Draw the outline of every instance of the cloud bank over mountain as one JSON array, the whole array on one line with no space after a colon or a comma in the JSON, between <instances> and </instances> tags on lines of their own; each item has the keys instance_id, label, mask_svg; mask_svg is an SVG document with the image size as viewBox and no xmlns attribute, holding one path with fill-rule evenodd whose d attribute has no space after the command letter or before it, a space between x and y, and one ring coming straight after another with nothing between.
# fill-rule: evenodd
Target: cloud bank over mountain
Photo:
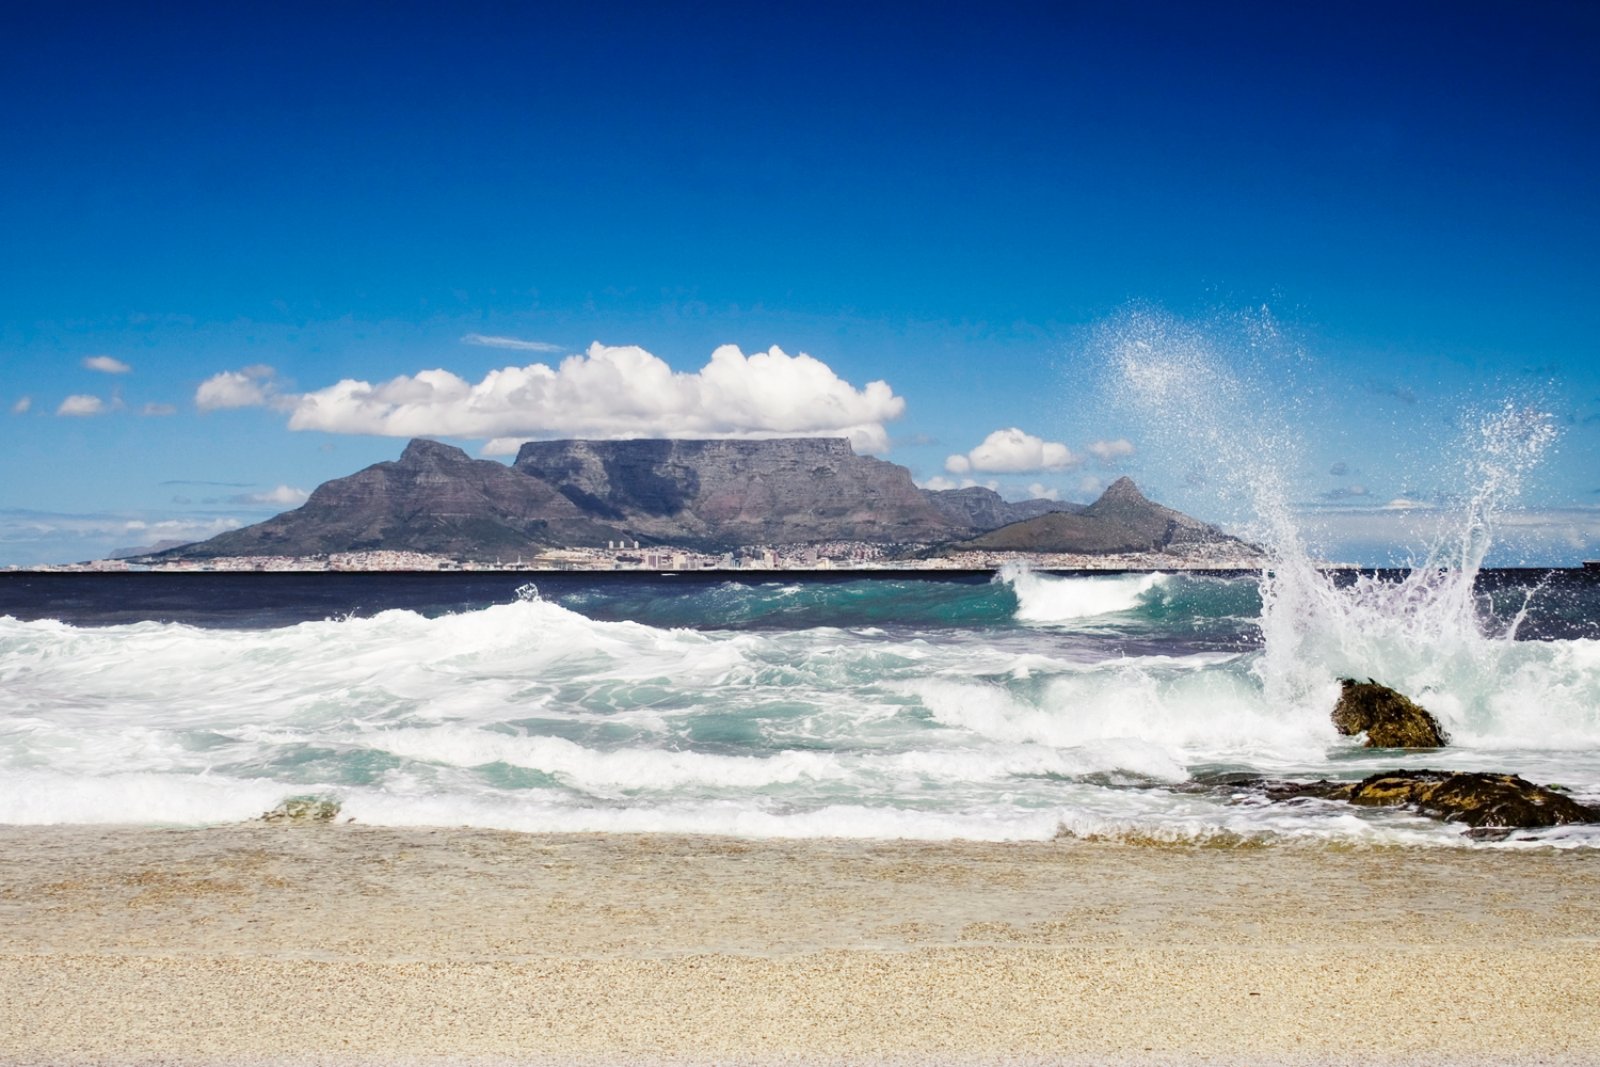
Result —
<instances>
[{"instance_id":1,"label":"cloud bank over mountain","mask_svg":"<svg viewBox=\"0 0 1600 1067\"><path fill-rule=\"evenodd\" d=\"M789 436L846 436L859 451L881 454L890 446L885 424L903 415L906 404L885 381L873 381L858 389L838 376L827 364L805 353L790 355L776 347L748 355L732 344L716 348L706 365L694 372L675 371L663 360L638 346L608 346L595 342L585 353L567 357L554 367L540 362L492 370L475 384L445 369L430 369L380 382L346 379L328 387L296 395L279 392L272 368L256 367L218 373L199 385L194 401L201 410L269 406L289 410L289 429L388 436L442 436L486 440L485 454L511 454L521 440L533 438L755 438Z\"/></svg>"}]
</instances>

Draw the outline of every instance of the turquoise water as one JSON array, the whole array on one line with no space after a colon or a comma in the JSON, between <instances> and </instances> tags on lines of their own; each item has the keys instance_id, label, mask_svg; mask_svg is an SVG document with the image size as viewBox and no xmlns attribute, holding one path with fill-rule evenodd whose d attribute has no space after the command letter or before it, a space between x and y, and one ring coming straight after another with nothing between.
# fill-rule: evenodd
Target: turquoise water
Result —
<instances>
[{"instance_id":1,"label":"turquoise water","mask_svg":"<svg viewBox=\"0 0 1600 1067\"><path fill-rule=\"evenodd\" d=\"M1322 804L1287 805L1192 788L1193 779L1228 772L1347 778L1420 761L1415 754L1373 752L1335 734L1328 719L1341 675L1373 676L1416 696L1442 719L1456 744L1421 764L1512 771L1600 801L1600 645L1590 633L1600 592L1581 572L1420 572L1367 575L1053 575L1014 571L995 577L790 578L552 575L520 590L514 577L291 576L276 584L216 576L116 587L0 585L0 822L131 822L188 825L250 819L292 795L329 795L363 823L489 826L532 831L650 831L792 836L1042 839L1065 833L1146 840L1395 843L1473 847L1594 846L1600 835L1585 827L1540 831L1501 844L1469 843L1456 828L1404 813Z\"/></svg>"}]
</instances>

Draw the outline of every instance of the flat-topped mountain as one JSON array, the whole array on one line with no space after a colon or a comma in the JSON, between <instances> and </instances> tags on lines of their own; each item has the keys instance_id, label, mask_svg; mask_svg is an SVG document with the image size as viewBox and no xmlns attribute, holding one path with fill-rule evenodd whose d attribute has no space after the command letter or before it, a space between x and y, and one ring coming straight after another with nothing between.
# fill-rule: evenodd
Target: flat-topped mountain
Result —
<instances>
[{"instance_id":1,"label":"flat-topped mountain","mask_svg":"<svg viewBox=\"0 0 1600 1067\"><path fill-rule=\"evenodd\" d=\"M843 540L901 543L947 539L960 529L915 485L906 467L855 454L847 441L839 439L782 439L778 440L703 440L535 441L523 445L513 465L517 471L547 483L588 514L625 527L640 539L713 547Z\"/></svg>"},{"instance_id":2,"label":"flat-topped mountain","mask_svg":"<svg viewBox=\"0 0 1600 1067\"><path fill-rule=\"evenodd\" d=\"M745 545L857 541L881 544L942 544L1037 551L1112 552L1224 537L1204 524L1149 502L1124 478L1090 507L1040 500L1012 504L987 488L935 491L918 488L906 467L854 453L846 440L804 438L764 440L533 441L523 446L513 465L474 459L457 447L420 439L410 442L398 461L380 463L320 486L302 507L249 527L159 554L166 558L279 555L304 556L377 549L418 551L469 559L507 558L555 547L601 547L614 540L722 551ZM1038 549L1032 542L1074 546Z\"/></svg>"}]
</instances>

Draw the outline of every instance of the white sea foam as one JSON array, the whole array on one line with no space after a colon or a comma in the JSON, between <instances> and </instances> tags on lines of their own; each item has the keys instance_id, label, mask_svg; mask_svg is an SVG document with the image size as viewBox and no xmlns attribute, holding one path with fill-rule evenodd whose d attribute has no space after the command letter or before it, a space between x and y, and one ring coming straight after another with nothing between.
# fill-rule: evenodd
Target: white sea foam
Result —
<instances>
[{"instance_id":1,"label":"white sea foam","mask_svg":"<svg viewBox=\"0 0 1600 1067\"><path fill-rule=\"evenodd\" d=\"M1160 573L1081 577L1058 577L1039 574L1017 564L1005 564L998 577L1012 588L1018 600L1017 619L1031 623L1062 623L1115 613L1131 611L1140 606L1150 592L1166 582L1168 577Z\"/></svg>"},{"instance_id":2,"label":"white sea foam","mask_svg":"<svg viewBox=\"0 0 1600 1067\"><path fill-rule=\"evenodd\" d=\"M837 757L823 753L786 750L763 756L734 756L629 746L609 751L595 750L559 737L514 736L477 729L438 727L432 729L383 731L366 734L366 741L373 749L420 760L471 768L497 762L541 771L585 793L610 795L620 792L670 791L693 787L727 789L753 789L808 779L816 781L843 777Z\"/></svg>"},{"instance_id":3,"label":"white sea foam","mask_svg":"<svg viewBox=\"0 0 1600 1067\"><path fill-rule=\"evenodd\" d=\"M85 773L79 770L28 769L9 767L0 787L0 823L24 825L83 823L194 825L247 820L270 810L291 793L309 792L302 789L285 789L282 784L266 780L250 781L156 770L128 772Z\"/></svg>"}]
</instances>

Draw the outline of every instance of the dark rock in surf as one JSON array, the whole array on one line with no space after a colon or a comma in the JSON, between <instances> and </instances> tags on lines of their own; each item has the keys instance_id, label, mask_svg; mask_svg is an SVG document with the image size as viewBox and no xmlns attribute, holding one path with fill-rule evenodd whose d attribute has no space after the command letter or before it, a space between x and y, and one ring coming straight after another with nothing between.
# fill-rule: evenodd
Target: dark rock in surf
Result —
<instances>
[{"instance_id":1,"label":"dark rock in surf","mask_svg":"<svg viewBox=\"0 0 1600 1067\"><path fill-rule=\"evenodd\" d=\"M1374 806L1409 805L1424 814L1450 822L1461 822L1473 827L1537 828L1577 823L1600 822L1600 810L1577 803L1571 797L1510 774L1399 770L1371 776L1356 785L1349 800L1354 804Z\"/></svg>"},{"instance_id":2,"label":"dark rock in surf","mask_svg":"<svg viewBox=\"0 0 1600 1067\"><path fill-rule=\"evenodd\" d=\"M1246 787L1278 802L1309 798L1344 802L1367 807L1406 807L1433 818L1477 828L1537 828L1571 824L1600 822L1600 809L1578 803L1564 793L1532 783L1514 774L1399 769L1372 775L1356 783L1323 781L1306 783L1258 779L1233 783L1234 788Z\"/></svg>"},{"instance_id":3,"label":"dark rock in surf","mask_svg":"<svg viewBox=\"0 0 1600 1067\"><path fill-rule=\"evenodd\" d=\"M1367 739L1365 745L1370 748L1439 748L1448 744L1448 736L1429 712L1397 691L1370 680L1363 683L1348 678L1342 680L1342 693L1332 713L1333 724L1341 734L1352 736L1364 732Z\"/></svg>"}]
</instances>

